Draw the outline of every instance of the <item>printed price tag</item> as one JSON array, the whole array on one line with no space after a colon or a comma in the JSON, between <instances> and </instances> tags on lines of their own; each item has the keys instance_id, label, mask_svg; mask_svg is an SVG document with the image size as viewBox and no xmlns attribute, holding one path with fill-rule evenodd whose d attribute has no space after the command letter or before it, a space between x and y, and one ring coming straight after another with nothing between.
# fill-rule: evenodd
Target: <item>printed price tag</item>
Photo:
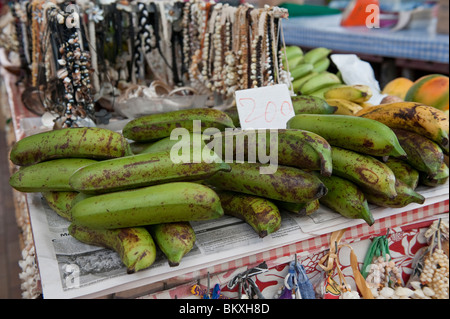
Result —
<instances>
[{"instance_id":1,"label":"printed price tag","mask_svg":"<svg viewBox=\"0 0 450 319\"><path fill-rule=\"evenodd\" d=\"M286 124L289 119L295 115L288 87L284 84L243 90L236 91L235 94L237 108L242 130L249 129L286 129Z\"/></svg>"}]
</instances>

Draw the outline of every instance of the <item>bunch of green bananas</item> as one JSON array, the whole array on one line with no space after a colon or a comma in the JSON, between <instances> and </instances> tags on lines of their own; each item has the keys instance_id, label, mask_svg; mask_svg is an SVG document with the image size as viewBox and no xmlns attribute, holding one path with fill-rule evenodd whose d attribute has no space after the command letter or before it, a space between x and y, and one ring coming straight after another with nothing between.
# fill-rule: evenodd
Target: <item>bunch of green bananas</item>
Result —
<instances>
[{"instance_id":1,"label":"bunch of green bananas","mask_svg":"<svg viewBox=\"0 0 450 319\"><path fill-rule=\"evenodd\" d=\"M404 150L406 155L392 162L390 160L386 163L391 165L394 170L407 171L409 176L404 182L414 188L419 184L431 187L441 185L446 183L449 177L448 159L449 149L449 119L446 113L433 107L413 102L397 102L365 108L355 115L359 117L376 120L384 124L392 129L396 135L401 146Z\"/></svg>"},{"instance_id":2,"label":"bunch of green bananas","mask_svg":"<svg viewBox=\"0 0 450 319\"><path fill-rule=\"evenodd\" d=\"M284 58L285 65L287 65L287 69L291 75L292 84L294 93L298 95L307 95L323 98L324 91L333 87L339 87L343 85L342 79L338 75L328 71L331 64L331 61L328 55L332 52L329 48L321 47L315 48L305 53L303 51L299 46L288 46L285 51Z\"/></svg>"},{"instance_id":3,"label":"bunch of green bananas","mask_svg":"<svg viewBox=\"0 0 450 319\"><path fill-rule=\"evenodd\" d=\"M206 109L195 109L185 112L175 112L167 118L167 114L156 115L151 119L144 117L129 124L130 133L119 133L100 128L70 128L40 133L24 138L16 143L10 151L10 160L20 168L10 178L9 184L15 189L22 192L40 192L49 205L57 214L71 222L69 233L75 238L85 243L107 247L116 251L130 273L150 267L155 259L157 246L167 255L170 265L176 265L186 253L192 249L196 238L188 221L214 219L224 215L220 199L213 189L197 182L223 170L231 170L227 163L186 163L174 164L167 149L155 149L138 154L133 154L131 144L125 135L133 133L137 140L154 140L155 131L158 138L169 136L173 126L189 128L187 123L200 116L209 127L233 127L231 120L223 112ZM153 121L151 132L146 131L143 122ZM150 139L147 134L153 134Z\"/></svg>"},{"instance_id":4,"label":"bunch of green bananas","mask_svg":"<svg viewBox=\"0 0 450 319\"><path fill-rule=\"evenodd\" d=\"M321 203L333 209L349 213L350 207L343 209L327 201L333 196L334 188L330 183L332 179L343 179L354 184L354 194L358 188L362 210L368 209L364 201L380 206L394 208L403 207L411 203L423 204L425 198L414 190L420 184L432 187L443 184L448 180L449 172L445 157L448 153L448 118L445 113L428 106L410 102L398 102L364 108L353 115L323 114L297 114L288 123L288 128L300 129L313 132L325 138L332 146L333 173L331 177L319 176L328 189L328 194L320 199ZM344 197L346 186L340 185L337 195ZM366 221L371 220L368 215Z\"/></svg>"}]
</instances>

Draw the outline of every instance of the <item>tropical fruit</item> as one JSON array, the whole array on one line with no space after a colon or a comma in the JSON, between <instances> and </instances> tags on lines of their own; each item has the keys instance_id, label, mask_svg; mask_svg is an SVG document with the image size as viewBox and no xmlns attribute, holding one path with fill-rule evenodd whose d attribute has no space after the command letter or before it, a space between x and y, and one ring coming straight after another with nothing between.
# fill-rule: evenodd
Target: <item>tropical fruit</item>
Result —
<instances>
[{"instance_id":1,"label":"tropical fruit","mask_svg":"<svg viewBox=\"0 0 450 319\"><path fill-rule=\"evenodd\" d=\"M431 74L418 79L408 91L405 97L405 101L416 102L431 106L444 111L449 109L449 77L444 75L438 74Z\"/></svg>"}]
</instances>

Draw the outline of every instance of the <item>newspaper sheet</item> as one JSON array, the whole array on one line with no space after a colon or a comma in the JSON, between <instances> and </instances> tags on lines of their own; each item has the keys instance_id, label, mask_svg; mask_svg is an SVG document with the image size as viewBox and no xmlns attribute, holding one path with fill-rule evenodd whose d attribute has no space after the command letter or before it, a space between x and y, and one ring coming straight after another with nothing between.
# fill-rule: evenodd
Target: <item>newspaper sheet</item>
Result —
<instances>
[{"instance_id":1,"label":"newspaper sheet","mask_svg":"<svg viewBox=\"0 0 450 319\"><path fill-rule=\"evenodd\" d=\"M132 274L127 273L117 254L111 250L81 243L68 234L69 222L57 215L47 204L39 193L29 193L27 197L41 279L44 298L93 298L150 284L192 272L197 270L284 246L326 233L364 223L364 221L348 219L323 207L310 216L303 216L282 212L282 225L279 231L261 239L250 226L237 218L226 216L212 221L192 222L197 238L194 249L185 256L178 267L170 267L160 251L154 264L148 269ZM434 189L424 188L419 190L426 198L425 206L449 199L448 183ZM401 209L386 209L378 207L371 207L375 220L414 209L421 206L412 204Z\"/></svg>"}]
</instances>

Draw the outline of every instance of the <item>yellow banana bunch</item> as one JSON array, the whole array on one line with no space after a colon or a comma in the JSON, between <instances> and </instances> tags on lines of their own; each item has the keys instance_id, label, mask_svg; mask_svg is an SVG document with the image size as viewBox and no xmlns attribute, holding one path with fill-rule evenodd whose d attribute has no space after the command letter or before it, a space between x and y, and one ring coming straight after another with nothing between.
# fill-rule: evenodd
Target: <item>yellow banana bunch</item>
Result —
<instances>
[{"instance_id":1,"label":"yellow banana bunch","mask_svg":"<svg viewBox=\"0 0 450 319\"><path fill-rule=\"evenodd\" d=\"M401 129L414 132L418 134L426 137L437 143L447 155L449 151L449 118L444 112L433 107L424 105L419 103L409 102L399 102L395 103L387 104L365 108L355 115L376 120L392 128Z\"/></svg>"}]
</instances>

